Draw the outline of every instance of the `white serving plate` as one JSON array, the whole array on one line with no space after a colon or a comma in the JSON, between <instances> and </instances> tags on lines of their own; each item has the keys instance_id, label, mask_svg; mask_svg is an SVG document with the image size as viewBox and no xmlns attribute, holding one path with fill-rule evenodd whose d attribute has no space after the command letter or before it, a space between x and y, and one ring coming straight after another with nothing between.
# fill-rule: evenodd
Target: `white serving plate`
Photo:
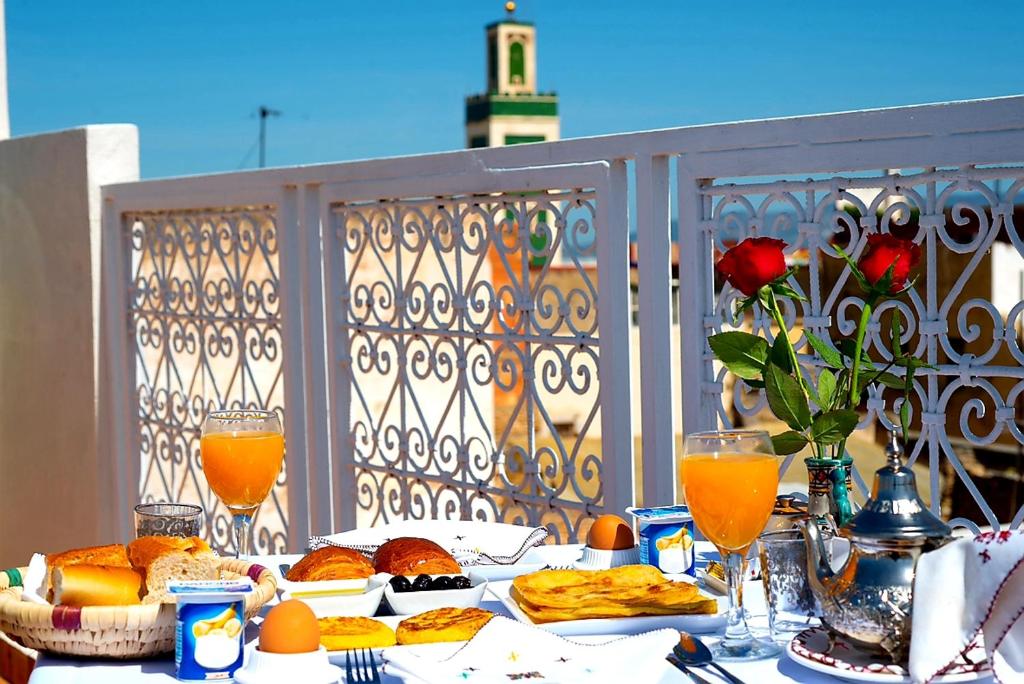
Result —
<instances>
[{"instance_id":1,"label":"white serving plate","mask_svg":"<svg viewBox=\"0 0 1024 684\"><path fill-rule=\"evenodd\" d=\"M282 592L281 600L298 599L312 609L317 618L336 616L349 616L372 617L378 610L388 582L390 575L381 573L372 576L366 581L359 581L365 590L355 594L315 595L324 592L341 591L348 590L353 581L347 580L339 580L308 582L288 582L289 589Z\"/></svg>"},{"instance_id":2,"label":"white serving plate","mask_svg":"<svg viewBox=\"0 0 1024 684\"><path fill-rule=\"evenodd\" d=\"M488 585L488 580L472 571L467 574L471 582L471 587L466 589L430 590L422 591L396 592L387 580L384 590L384 596L395 615L415 615L442 607L465 608L478 607ZM416 576L409 576L409 581L413 582ZM442 575L431 575L432 579ZM451 577L456 575L445 575Z\"/></svg>"},{"instance_id":3,"label":"white serving plate","mask_svg":"<svg viewBox=\"0 0 1024 684\"><path fill-rule=\"evenodd\" d=\"M489 589L492 594L497 597L514 618L521 622L541 628L561 636L614 635L632 635L663 628L671 628L697 634L713 632L726 625L727 602L721 597L708 597L717 599L720 611L714 615L681 615L637 616L614 618L597 618L540 623L534 623L519 607L510 594L512 581L490 582ZM687 577L678 581L693 582L693 577Z\"/></svg>"}]
</instances>

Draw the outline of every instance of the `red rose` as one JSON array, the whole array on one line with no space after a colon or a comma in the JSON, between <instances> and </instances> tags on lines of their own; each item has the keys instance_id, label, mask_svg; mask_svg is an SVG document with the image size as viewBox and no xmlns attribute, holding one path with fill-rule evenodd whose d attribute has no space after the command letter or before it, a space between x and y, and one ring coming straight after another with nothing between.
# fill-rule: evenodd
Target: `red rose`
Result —
<instances>
[{"instance_id":1,"label":"red rose","mask_svg":"<svg viewBox=\"0 0 1024 684\"><path fill-rule=\"evenodd\" d=\"M759 289L784 274L787 269L783 252L786 243L777 239L763 237L747 238L727 251L716 264L716 270L733 286L749 297L757 293Z\"/></svg>"},{"instance_id":2,"label":"red rose","mask_svg":"<svg viewBox=\"0 0 1024 684\"><path fill-rule=\"evenodd\" d=\"M921 253L920 247L912 241L898 238L890 234L870 234L867 238L867 245L857 265L869 284L876 285L894 263L890 292L896 292L903 289L911 272L919 264Z\"/></svg>"}]
</instances>

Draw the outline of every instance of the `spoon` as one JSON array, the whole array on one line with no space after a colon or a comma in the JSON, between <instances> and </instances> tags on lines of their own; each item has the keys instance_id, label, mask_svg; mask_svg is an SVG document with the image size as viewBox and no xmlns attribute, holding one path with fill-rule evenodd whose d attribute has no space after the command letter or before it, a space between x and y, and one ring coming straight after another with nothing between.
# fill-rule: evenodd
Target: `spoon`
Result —
<instances>
[{"instance_id":1,"label":"spoon","mask_svg":"<svg viewBox=\"0 0 1024 684\"><path fill-rule=\"evenodd\" d=\"M685 632L680 632L680 642L673 647L673 654L686 665L702 667L709 665L714 668L732 684L745 684L744 682L730 673L713 661L713 657L707 646L697 638Z\"/></svg>"}]
</instances>

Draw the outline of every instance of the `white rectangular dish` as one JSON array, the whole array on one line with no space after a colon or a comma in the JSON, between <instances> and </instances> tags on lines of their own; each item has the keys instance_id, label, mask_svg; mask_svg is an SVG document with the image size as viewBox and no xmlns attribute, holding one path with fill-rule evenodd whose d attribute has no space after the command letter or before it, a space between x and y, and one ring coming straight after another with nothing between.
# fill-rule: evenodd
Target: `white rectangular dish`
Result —
<instances>
[{"instance_id":1,"label":"white rectangular dish","mask_svg":"<svg viewBox=\"0 0 1024 684\"><path fill-rule=\"evenodd\" d=\"M526 624L535 626L561 636L578 636L615 634L622 635L632 635L663 628L671 628L697 634L713 632L725 626L726 620L727 603L722 597L715 597L719 605L719 612L713 615L701 614L645 616L638 616L614 618L597 618L541 623L535 623L522 611L510 594L512 581L490 582L489 590L503 605L515 619Z\"/></svg>"}]
</instances>

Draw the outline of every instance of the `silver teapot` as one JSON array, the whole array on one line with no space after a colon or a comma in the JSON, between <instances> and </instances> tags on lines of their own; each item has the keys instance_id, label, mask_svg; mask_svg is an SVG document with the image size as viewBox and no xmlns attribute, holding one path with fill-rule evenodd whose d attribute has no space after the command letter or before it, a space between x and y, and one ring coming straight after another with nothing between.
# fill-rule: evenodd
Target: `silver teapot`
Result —
<instances>
[{"instance_id":1,"label":"silver teapot","mask_svg":"<svg viewBox=\"0 0 1024 684\"><path fill-rule=\"evenodd\" d=\"M885 652L896 662L905 662L909 651L912 607L912 592L916 561L921 554L939 547L952 539L951 528L928 510L918 495L913 471L901 462L903 452L895 433L891 433L886 450L887 464L876 472L871 496L862 509L839 530L839 535L850 541L850 555L841 569L833 572L818 525L812 521L801 522L807 548L809 584L821 607L822 621L827 627L866 649Z\"/></svg>"}]
</instances>

